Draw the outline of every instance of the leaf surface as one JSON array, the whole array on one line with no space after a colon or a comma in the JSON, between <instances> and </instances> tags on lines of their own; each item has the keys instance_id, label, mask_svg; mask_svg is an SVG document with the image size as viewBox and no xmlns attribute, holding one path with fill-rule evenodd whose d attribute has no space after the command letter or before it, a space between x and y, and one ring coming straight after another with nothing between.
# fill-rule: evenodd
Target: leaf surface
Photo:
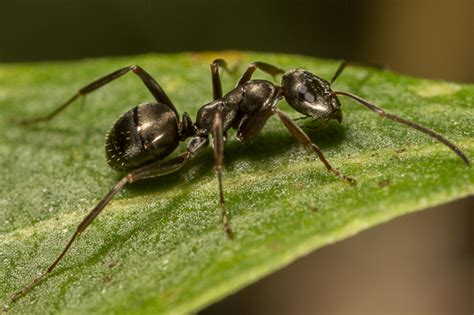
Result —
<instances>
[{"instance_id":1,"label":"leaf surface","mask_svg":"<svg viewBox=\"0 0 474 315\"><path fill-rule=\"evenodd\" d=\"M356 187L349 186L328 173L315 156L308 156L275 117L271 118L257 139L244 145L235 141L231 131L225 150L224 188L235 236L233 241L227 240L221 225L212 149L208 149L177 173L136 183L126 188L84 233L49 278L11 308L14 314L141 313L185 313L194 312L314 250L401 215L420 210L472 194L474 190L474 172L446 147L418 132L379 117L351 100L342 97L344 123L331 122L322 129L307 121L299 121L332 164L345 174L359 180ZM290 55L225 52L168 55L147 55L66 62L0 65L0 302L9 304L8 296L46 268L62 249L83 217L120 177L104 161L104 135L120 115L135 105L152 99L137 77L130 74L87 96L84 106L79 101L49 123L21 128L10 123L11 117L28 117L46 114L72 95L76 90L103 75L127 65L138 64L155 77L181 112L187 111L193 118L199 107L212 99L209 63L218 56L239 65L239 74L250 61L261 60L285 69L304 68L330 80L339 62ZM372 101L386 110L418 122L441 133L460 146L469 157L474 157L474 86L412 78L386 71L349 66L335 84L333 88L352 92ZM224 91L230 90L238 80L238 75L223 74ZM300 116L282 101L278 106L294 118ZM255 78L273 80L268 75L257 72Z\"/></svg>"}]
</instances>

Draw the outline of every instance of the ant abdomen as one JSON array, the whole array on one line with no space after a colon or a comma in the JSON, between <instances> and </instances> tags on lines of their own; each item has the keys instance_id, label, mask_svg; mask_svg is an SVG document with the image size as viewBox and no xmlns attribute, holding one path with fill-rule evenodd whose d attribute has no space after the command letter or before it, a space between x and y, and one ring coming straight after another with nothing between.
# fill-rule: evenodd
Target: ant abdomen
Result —
<instances>
[{"instance_id":1,"label":"ant abdomen","mask_svg":"<svg viewBox=\"0 0 474 315\"><path fill-rule=\"evenodd\" d=\"M111 168L120 171L124 171L139 167L161 159L167 156L175 150L179 143L179 130L177 117L173 110L166 105L156 102L140 104L128 111L117 120L108 134L106 138L106 144L105 146L107 162Z\"/></svg>"}]
</instances>

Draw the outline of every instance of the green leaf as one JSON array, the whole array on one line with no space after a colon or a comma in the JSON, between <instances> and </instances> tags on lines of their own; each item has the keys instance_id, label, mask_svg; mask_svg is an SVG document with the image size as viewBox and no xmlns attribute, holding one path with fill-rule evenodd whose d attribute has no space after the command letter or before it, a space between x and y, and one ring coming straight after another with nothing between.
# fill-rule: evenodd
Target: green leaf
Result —
<instances>
[{"instance_id":1,"label":"green leaf","mask_svg":"<svg viewBox=\"0 0 474 315\"><path fill-rule=\"evenodd\" d=\"M226 239L221 223L212 149L207 150L177 173L136 183L126 188L82 235L50 277L17 303L11 306L8 296L46 268L62 249L83 217L121 176L107 167L104 157L104 135L119 115L137 104L153 99L133 73L88 96L84 105L79 101L49 123L21 128L10 123L11 117L30 117L46 114L84 85L101 76L126 65L139 64L158 80L181 112L188 111L193 117L200 106L212 99L209 64L216 57L226 58L231 64L239 62L239 73L250 61L261 60L287 69L301 66L329 80L339 63L298 56L226 52L222 53L155 55L50 63L0 65L0 176L0 302L9 304L13 313L169 313L176 314L194 312L316 249L398 216L472 194L474 190L474 172L446 147L419 132L379 117L354 101L341 97L344 113L344 123L331 122L322 130L310 129L308 134L322 149L330 162L345 174L359 180L356 187L345 184L326 171L315 156L308 156L276 118L272 118L255 141L244 145L234 140L231 132L225 151L224 189L235 235L233 242ZM335 84L335 88L355 93L372 101L388 111L418 122L446 136L458 145L472 158L474 154L474 86L418 79L375 69L349 66ZM223 74L223 85L226 92L235 85L239 75ZM300 116L282 101L279 106L294 118ZM257 72L255 77L271 80L269 76Z\"/></svg>"}]
</instances>

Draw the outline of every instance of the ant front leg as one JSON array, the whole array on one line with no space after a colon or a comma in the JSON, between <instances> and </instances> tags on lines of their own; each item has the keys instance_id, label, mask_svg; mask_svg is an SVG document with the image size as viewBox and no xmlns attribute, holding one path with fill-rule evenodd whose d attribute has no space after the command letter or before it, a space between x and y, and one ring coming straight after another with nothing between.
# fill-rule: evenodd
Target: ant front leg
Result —
<instances>
[{"instance_id":1,"label":"ant front leg","mask_svg":"<svg viewBox=\"0 0 474 315\"><path fill-rule=\"evenodd\" d=\"M245 116L242 121L238 127L236 138L240 141L244 142L252 139L256 137L261 131L265 125L267 121L274 113L274 110L271 106L251 115Z\"/></svg>"},{"instance_id":2,"label":"ant front leg","mask_svg":"<svg viewBox=\"0 0 474 315\"><path fill-rule=\"evenodd\" d=\"M237 85L240 85L250 80L253 74L257 68L266 73L269 74L275 79L276 75L281 74L283 74L285 71L277 67L267 63L261 62L252 62L248 67L240 79Z\"/></svg>"},{"instance_id":3,"label":"ant front leg","mask_svg":"<svg viewBox=\"0 0 474 315\"><path fill-rule=\"evenodd\" d=\"M275 112L281 121L289 131L308 151L312 151L317 154L320 160L324 164L328 171L332 173L342 180L347 182L352 185L356 185L356 180L350 177L344 175L340 173L337 169L333 168L323 154L319 147L311 141L308 135L298 126L293 122L291 118L284 113L277 109L275 109Z\"/></svg>"},{"instance_id":4,"label":"ant front leg","mask_svg":"<svg viewBox=\"0 0 474 315\"><path fill-rule=\"evenodd\" d=\"M62 259L79 235L85 230L110 202L114 196L118 194L123 188L126 185L142 179L160 176L175 172L181 168L204 147L208 145L208 138L198 138L197 141L192 141L188 147L188 151L166 162L151 164L137 169L131 172L120 180L115 185L100 201L88 214L78 226L75 232L60 254L48 268L44 272L34 279L26 286L11 295L11 300L14 302L24 296L45 279L54 269Z\"/></svg>"},{"instance_id":5,"label":"ant front leg","mask_svg":"<svg viewBox=\"0 0 474 315\"><path fill-rule=\"evenodd\" d=\"M175 107L162 88L155 79L139 66L134 65L122 68L96 80L80 89L71 98L51 112L51 113L45 116L30 119L18 120L14 122L24 125L52 120L51 119L61 112L77 99L90 93L121 77L130 71L139 76L139 77L157 101L166 105L173 110L179 121L179 115Z\"/></svg>"},{"instance_id":6,"label":"ant front leg","mask_svg":"<svg viewBox=\"0 0 474 315\"><path fill-rule=\"evenodd\" d=\"M219 203L221 208L221 212L222 222L226 233L229 239L233 239L233 232L229 222L227 209L225 203L224 195L223 191L222 174L224 154L224 133L223 128L222 109L223 108L219 107L215 114L214 118L213 131L214 150L215 160L215 170L218 183L219 195Z\"/></svg>"}]
</instances>

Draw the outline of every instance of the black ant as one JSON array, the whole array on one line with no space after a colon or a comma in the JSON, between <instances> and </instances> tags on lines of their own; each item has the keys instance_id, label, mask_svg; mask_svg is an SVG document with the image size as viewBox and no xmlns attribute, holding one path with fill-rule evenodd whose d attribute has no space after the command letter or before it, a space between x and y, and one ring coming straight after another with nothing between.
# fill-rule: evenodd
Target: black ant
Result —
<instances>
[{"instance_id":1,"label":"black ant","mask_svg":"<svg viewBox=\"0 0 474 315\"><path fill-rule=\"evenodd\" d=\"M250 140L258 135L270 117L274 115L281 121L295 139L301 143L309 152L315 153L331 173L350 184L355 184L356 180L342 174L329 163L317 145L313 143L305 132L286 114L277 108L278 101L284 98L289 105L300 113L317 121L326 122L333 119L342 122L341 104L337 95L350 97L381 116L409 126L434 138L451 149L469 166L470 162L466 155L454 144L439 134L414 122L386 112L365 99L348 92L331 90L331 85L339 76L348 63L343 62L329 82L307 71L300 69L293 69L285 71L267 63L255 62L250 64L238 82L236 87L223 96L219 72L219 68L231 72L224 60L218 59L211 64L213 95L213 101L204 105L199 109L194 124L186 111L181 118L177 110L162 88L145 70L138 66L131 66L120 69L105 76L80 89L75 95L47 116L17 122L26 125L50 120L79 98L88 94L131 71L139 77L157 101L141 104L128 111L117 120L108 134L105 147L108 165L113 169L122 172L128 172L102 199L88 214L79 225L72 237L55 261L39 276L26 286L12 295L11 299L15 301L25 295L48 275L59 263L76 239L101 212L110 201L125 185L141 179L160 176L174 172L180 169L210 143L209 136L212 135L215 158L215 170L217 178L222 222L229 240L234 237L227 215L222 184L223 155L226 131L232 128L237 130L236 138L240 141ZM283 74L280 87L266 80L252 80L252 75L257 68L273 76ZM185 152L165 162L158 162L173 152L180 142L191 138Z\"/></svg>"}]
</instances>

